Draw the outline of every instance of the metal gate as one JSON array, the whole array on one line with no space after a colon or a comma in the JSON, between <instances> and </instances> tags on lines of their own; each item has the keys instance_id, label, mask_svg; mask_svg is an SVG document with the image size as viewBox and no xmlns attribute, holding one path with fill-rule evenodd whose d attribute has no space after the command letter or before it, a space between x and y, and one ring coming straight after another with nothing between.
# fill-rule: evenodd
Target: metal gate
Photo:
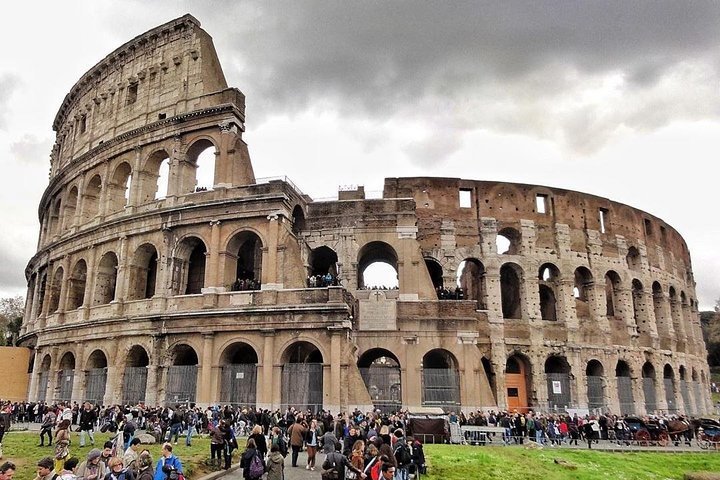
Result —
<instances>
[{"instance_id":1,"label":"metal gate","mask_svg":"<svg viewBox=\"0 0 720 480\"><path fill-rule=\"evenodd\" d=\"M653 414L657 409L657 403L655 387L655 383L654 379L650 378L643 378L642 381L644 398L645 400L645 409L647 414Z\"/></svg>"},{"instance_id":2,"label":"metal gate","mask_svg":"<svg viewBox=\"0 0 720 480\"><path fill-rule=\"evenodd\" d=\"M166 393L165 398L166 404L178 404L182 403L195 402L196 398L196 393L198 365L176 365L167 368L167 374Z\"/></svg>"},{"instance_id":3,"label":"metal gate","mask_svg":"<svg viewBox=\"0 0 720 480\"><path fill-rule=\"evenodd\" d=\"M621 415L631 415L635 414L635 408L632 387L632 381L631 377L616 377L617 383L619 403L620 411Z\"/></svg>"},{"instance_id":4,"label":"metal gate","mask_svg":"<svg viewBox=\"0 0 720 480\"><path fill-rule=\"evenodd\" d=\"M571 404L570 375L566 373L546 373L547 380L548 402L549 411L565 411Z\"/></svg>"},{"instance_id":5,"label":"metal gate","mask_svg":"<svg viewBox=\"0 0 720 480\"><path fill-rule=\"evenodd\" d=\"M366 387L376 409L379 409L384 412L396 412L400 409L402 404L401 387L401 377L400 368L395 366L374 366L367 368L359 368L360 372Z\"/></svg>"},{"instance_id":6,"label":"metal gate","mask_svg":"<svg viewBox=\"0 0 720 480\"><path fill-rule=\"evenodd\" d=\"M222 367L221 380L221 403L245 406L255 406L256 402L257 378L257 366L254 364L231 364Z\"/></svg>"},{"instance_id":7,"label":"metal gate","mask_svg":"<svg viewBox=\"0 0 720 480\"><path fill-rule=\"evenodd\" d=\"M441 369L423 368L423 390L422 401L423 405L446 406L456 406L460 405L459 374L457 370L451 369Z\"/></svg>"},{"instance_id":8,"label":"metal gate","mask_svg":"<svg viewBox=\"0 0 720 480\"><path fill-rule=\"evenodd\" d=\"M126 367L124 372L123 387L123 404L135 404L145 401L147 380L148 371L147 367Z\"/></svg>"},{"instance_id":9,"label":"metal gate","mask_svg":"<svg viewBox=\"0 0 720 480\"><path fill-rule=\"evenodd\" d=\"M685 409L684 413L691 416L695 416L696 412L694 407L691 401L688 383L684 380L681 380L681 393L683 400Z\"/></svg>"},{"instance_id":10,"label":"metal gate","mask_svg":"<svg viewBox=\"0 0 720 480\"><path fill-rule=\"evenodd\" d=\"M663 381L664 385L666 404L667 402L667 409L669 413L677 413L679 409L678 408L675 396L674 387L674 383L673 379L669 378L665 378Z\"/></svg>"},{"instance_id":11,"label":"metal gate","mask_svg":"<svg viewBox=\"0 0 720 480\"><path fill-rule=\"evenodd\" d=\"M57 401L71 401L74 379L74 369L66 369L64 370L60 370L58 374L58 385L59 391Z\"/></svg>"},{"instance_id":12,"label":"metal gate","mask_svg":"<svg viewBox=\"0 0 720 480\"><path fill-rule=\"evenodd\" d=\"M50 374L49 376L50 371L42 371L39 375L37 397L37 402L45 402L47 398L47 393L49 382Z\"/></svg>"},{"instance_id":13,"label":"metal gate","mask_svg":"<svg viewBox=\"0 0 720 480\"><path fill-rule=\"evenodd\" d=\"M703 410L703 400L701 391L702 391L700 382L694 381L693 384L693 389L695 405L695 411L696 415L700 415L704 413Z\"/></svg>"},{"instance_id":14,"label":"metal gate","mask_svg":"<svg viewBox=\"0 0 720 480\"><path fill-rule=\"evenodd\" d=\"M104 397L106 388L107 372L107 368L95 368L93 369L89 369L86 373L86 389L85 400L95 404L102 404Z\"/></svg>"},{"instance_id":15,"label":"metal gate","mask_svg":"<svg viewBox=\"0 0 720 480\"><path fill-rule=\"evenodd\" d=\"M323 402L323 365L319 363L288 363L283 365L282 371L281 400L284 407L292 406L300 410L309 410L316 412L322 408Z\"/></svg>"},{"instance_id":16,"label":"metal gate","mask_svg":"<svg viewBox=\"0 0 720 480\"><path fill-rule=\"evenodd\" d=\"M603 377L599 376L587 376L587 385L588 407L592 411L605 409L604 386Z\"/></svg>"}]
</instances>

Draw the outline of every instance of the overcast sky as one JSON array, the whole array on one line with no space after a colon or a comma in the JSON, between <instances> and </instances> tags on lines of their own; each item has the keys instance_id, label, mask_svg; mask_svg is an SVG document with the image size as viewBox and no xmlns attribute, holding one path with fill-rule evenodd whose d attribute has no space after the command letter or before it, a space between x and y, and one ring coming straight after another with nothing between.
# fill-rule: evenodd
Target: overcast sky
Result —
<instances>
[{"instance_id":1,"label":"overcast sky","mask_svg":"<svg viewBox=\"0 0 720 480\"><path fill-rule=\"evenodd\" d=\"M92 1L13 2L4 7L0 43L4 46L0 68L0 149L5 184L0 190L0 296L25 292L24 266L36 250L38 230L37 204L47 183L50 149L55 137L50 125L66 93L82 74L114 49L138 34L186 13L192 13L212 36L229 85L242 89L247 98L247 140L257 177L286 175L314 199L333 197L340 185L360 185L379 195L385 177L427 175L541 184L598 194L640 208L669 222L688 240L701 308L710 308L720 296L720 224L717 220L717 158L720 151L720 2L574 2L323 1Z\"/></svg>"}]
</instances>

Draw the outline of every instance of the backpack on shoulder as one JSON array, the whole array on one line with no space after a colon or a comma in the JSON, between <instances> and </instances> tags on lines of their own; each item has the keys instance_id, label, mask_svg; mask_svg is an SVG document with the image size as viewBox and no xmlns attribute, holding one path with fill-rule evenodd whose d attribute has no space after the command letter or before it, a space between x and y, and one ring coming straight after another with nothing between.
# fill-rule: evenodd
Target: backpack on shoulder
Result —
<instances>
[{"instance_id":1,"label":"backpack on shoulder","mask_svg":"<svg viewBox=\"0 0 720 480\"><path fill-rule=\"evenodd\" d=\"M252 459L249 466L249 476L254 479L261 478L265 471L262 462L259 455L255 454Z\"/></svg>"},{"instance_id":2,"label":"backpack on shoulder","mask_svg":"<svg viewBox=\"0 0 720 480\"><path fill-rule=\"evenodd\" d=\"M336 460L337 453L334 453L327 455L326 459L322 465L321 480L339 480L339 472L337 467Z\"/></svg>"},{"instance_id":3,"label":"backpack on shoulder","mask_svg":"<svg viewBox=\"0 0 720 480\"><path fill-rule=\"evenodd\" d=\"M409 465L412 461L412 455L409 447L404 441L397 446L395 450L394 455L397 461L400 466L404 466Z\"/></svg>"}]
</instances>

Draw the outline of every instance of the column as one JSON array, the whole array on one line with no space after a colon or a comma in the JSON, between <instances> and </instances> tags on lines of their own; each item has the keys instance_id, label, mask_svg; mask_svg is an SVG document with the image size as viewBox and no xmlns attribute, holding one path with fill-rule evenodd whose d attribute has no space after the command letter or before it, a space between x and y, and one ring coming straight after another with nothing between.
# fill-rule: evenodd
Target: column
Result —
<instances>
[{"instance_id":1,"label":"column","mask_svg":"<svg viewBox=\"0 0 720 480\"><path fill-rule=\"evenodd\" d=\"M128 244L129 242L127 236L120 237L117 255L118 257L118 261L116 283L116 291L112 303L118 303L122 304L124 299L127 298L127 293L129 290L129 279L130 275L128 275L129 269L130 257L128 253Z\"/></svg>"},{"instance_id":2,"label":"column","mask_svg":"<svg viewBox=\"0 0 720 480\"><path fill-rule=\"evenodd\" d=\"M281 403L280 383L282 378L280 366L276 367L274 364L274 343L276 332L271 329L261 330L263 337L262 365L258 367L256 393L256 401L259 408L265 408L269 409L274 408ZM277 383L278 388L274 391L274 387Z\"/></svg>"},{"instance_id":3,"label":"column","mask_svg":"<svg viewBox=\"0 0 720 480\"><path fill-rule=\"evenodd\" d=\"M330 388L329 392L328 405L324 405L324 409L332 411L339 411L341 406L340 404L341 388L341 372L342 352L341 337L345 330L344 328L329 329L331 343L330 354Z\"/></svg>"},{"instance_id":4,"label":"column","mask_svg":"<svg viewBox=\"0 0 720 480\"><path fill-rule=\"evenodd\" d=\"M263 247L262 273L261 290L274 290L282 287L282 284L277 284L277 271L278 267L277 260L278 232L280 219L278 214L272 214L267 216L268 223L267 232L267 242L266 249Z\"/></svg>"},{"instance_id":5,"label":"column","mask_svg":"<svg viewBox=\"0 0 720 480\"><path fill-rule=\"evenodd\" d=\"M88 251L87 258L87 270L86 287L84 292L83 303L80 309L82 310L81 318L87 320L89 316L89 307L93 306L94 295L96 286L96 281L97 277L96 272L96 265L97 261L96 256L96 248L92 248Z\"/></svg>"},{"instance_id":6,"label":"column","mask_svg":"<svg viewBox=\"0 0 720 480\"><path fill-rule=\"evenodd\" d=\"M108 359L106 383L106 388L103 400L104 405L110 405L119 404L122 402L124 370L127 359L121 358L123 350L118 342L111 342L108 346Z\"/></svg>"},{"instance_id":7,"label":"column","mask_svg":"<svg viewBox=\"0 0 720 480\"><path fill-rule=\"evenodd\" d=\"M202 333L203 342L202 349L202 363L200 369L200 380L197 384L197 390L196 395L197 403L203 405L208 405L215 400L215 392L212 388L212 358L214 350L214 333Z\"/></svg>"},{"instance_id":8,"label":"column","mask_svg":"<svg viewBox=\"0 0 720 480\"><path fill-rule=\"evenodd\" d=\"M223 275L219 268L219 259L221 247L220 242L220 220L209 221L210 229L210 244L208 247L207 267L205 275L205 283L208 287L213 288L215 292L221 292L225 290Z\"/></svg>"},{"instance_id":9,"label":"column","mask_svg":"<svg viewBox=\"0 0 720 480\"><path fill-rule=\"evenodd\" d=\"M79 343L76 348L75 357L75 364L73 384L71 395L71 400L76 401L79 403L83 400L85 395L86 381L85 370L84 372L83 366L85 343Z\"/></svg>"},{"instance_id":10,"label":"column","mask_svg":"<svg viewBox=\"0 0 720 480\"><path fill-rule=\"evenodd\" d=\"M158 389L159 385L158 378L158 366L154 364L151 364L147 367L148 371L147 377L146 392L145 403L148 405L154 405L158 404L160 399Z\"/></svg>"},{"instance_id":11,"label":"column","mask_svg":"<svg viewBox=\"0 0 720 480\"><path fill-rule=\"evenodd\" d=\"M32 373L29 384L28 397L29 400L32 401L36 400L38 396L39 380L39 370L41 366L41 356L42 358L41 350L36 346L34 350L35 356L34 356Z\"/></svg>"}]
</instances>

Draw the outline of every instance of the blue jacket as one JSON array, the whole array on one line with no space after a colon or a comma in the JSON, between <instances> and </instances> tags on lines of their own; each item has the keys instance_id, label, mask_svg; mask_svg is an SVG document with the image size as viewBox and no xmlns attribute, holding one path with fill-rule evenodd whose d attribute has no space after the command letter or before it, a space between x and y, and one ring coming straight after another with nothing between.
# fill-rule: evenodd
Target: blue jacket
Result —
<instances>
[{"instance_id":1,"label":"blue jacket","mask_svg":"<svg viewBox=\"0 0 720 480\"><path fill-rule=\"evenodd\" d=\"M161 457L158 461L155 470L154 476L154 480L168 480L168 475L163 470L163 466L167 465L175 469L180 473L184 472L183 471L182 465L179 459L173 454L169 458Z\"/></svg>"}]
</instances>

